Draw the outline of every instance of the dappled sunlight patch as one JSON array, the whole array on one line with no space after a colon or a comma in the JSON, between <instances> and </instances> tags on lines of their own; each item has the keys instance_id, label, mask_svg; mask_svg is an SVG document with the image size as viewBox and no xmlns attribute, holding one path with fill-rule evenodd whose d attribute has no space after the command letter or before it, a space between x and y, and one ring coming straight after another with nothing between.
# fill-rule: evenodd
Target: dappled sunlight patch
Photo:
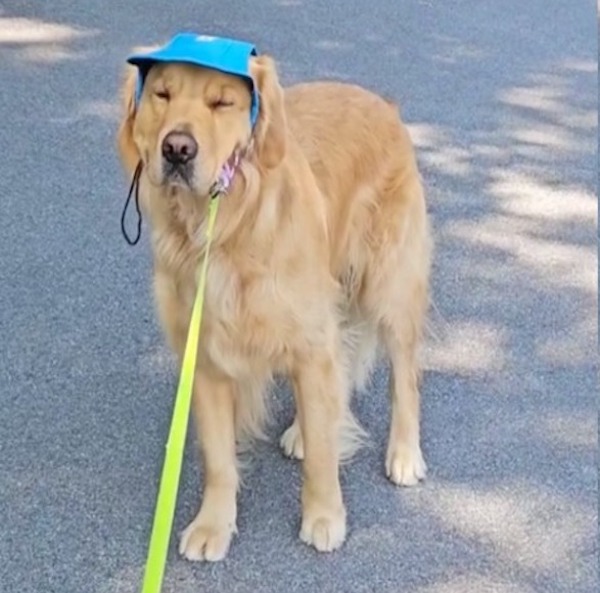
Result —
<instances>
[{"instance_id":1,"label":"dappled sunlight patch","mask_svg":"<svg viewBox=\"0 0 600 593\"><path fill-rule=\"evenodd\" d=\"M536 342L536 350L539 357L549 364L563 367L594 363L597 358L597 312L596 315L588 315L578 323L568 325L562 333L546 337L537 337ZM579 394L574 393L574 398Z\"/></svg>"},{"instance_id":2,"label":"dappled sunlight patch","mask_svg":"<svg viewBox=\"0 0 600 593\"><path fill-rule=\"evenodd\" d=\"M553 113L560 113L564 106L563 102L567 94L566 89L558 87L554 85L542 85L531 87L514 87L501 92L498 96L500 102L510 106L527 108L532 110ZM561 81L558 78L556 82Z\"/></svg>"},{"instance_id":3,"label":"dappled sunlight patch","mask_svg":"<svg viewBox=\"0 0 600 593\"><path fill-rule=\"evenodd\" d=\"M80 52L76 52L68 49L61 45L41 43L39 44L27 45L15 51L17 56L24 61L33 63L48 64L60 63L60 62L84 59L86 55Z\"/></svg>"},{"instance_id":4,"label":"dappled sunlight patch","mask_svg":"<svg viewBox=\"0 0 600 593\"><path fill-rule=\"evenodd\" d=\"M497 169L491 172L492 179L488 185L488 192L501 199L499 205L503 211L509 214L559 221L574 220L583 220L594 221L597 216L597 200L591 193L580 188L565 186L556 187L530 175L515 173L502 169Z\"/></svg>"},{"instance_id":5,"label":"dappled sunlight patch","mask_svg":"<svg viewBox=\"0 0 600 593\"><path fill-rule=\"evenodd\" d=\"M157 374L161 375L166 374L171 374L176 371L176 362L175 357L170 350L165 344L160 343L153 346L141 356L140 363L141 370L145 373L150 374Z\"/></svg>"},{"instance_id":6,"label":"dappled sunlight patch","mask_svg":"<svg viewBox=\"0 0 600 593\"><path fill-rule=\"evenodd\" d=\"M350 50L355 46L352 43L334 40L320 40L313 43L313 46L319 49L326 50L346 51Z\"/></svg>"},{"instance_id":7,"label":"dappled sunlight patch","mask_svg":"<svg viewBox=\"0 0 600 593\"><path fill-rule=\"evenodd\" d=\"M0 44L24 44L47 43L64 43L82 37L88 36L96 33L95 31L76 28L64 24L52 23L34 19L0 17Z\"/></svg>"},{"instance_id":8,"label":"dappled sunlight patch","mask_svg":"<svg viewBox=\"0 0 600 593\"><path fill-rule=\"evenodd\" d=\"M97 100L87 101L81 104L78 109L78 115L84 118L89 117L95 117L103 119L116 121L118 119L120 111L118 102L114 101L113 102Z\"/></svg>"},{"instance_id":9,"label":"dappled sunlight patch","mask_svg":"<svg viewBox=\"0 0 600 593\"><path fill-rule=\"evenodd\" d=\"M597 100L578 91L582 72L593 72L592 64L582 61L572 61L554 65L549 71L532 73L523 84L498 91L493 116L483 128L460 133L451 126L442 126L424 122L409 123L408 127L426 175L437 174L478 184L487 179L492 171L490 183L496 183L492 176L498 168L532 171L541 179L555 177L558 159L576 160L583 155L593 156L597 149ZM577 163L573 173L581 175L581 164ZM452 39L444 41L451 46Z\"/></svg>"},{"instance_id":10,"label":"dappled sunlight patch","mask_svg":"<svg viewBox=\"0 0 600 593\"><path fill-rule=\"evenodd\" d=\"M441 50L432 56L432 61L445 64L461 64L467 61L480 61L488 57L488 53L480 47L474 44L468 43L459 38L446 35L434 34L433 37L440 44Z\"/></svg>"},{"instance_id":11,"label":"dappled sunlight patch","mask_svg":"<svg viewBox=\"0 0 600 593\"><path fill-rule=\"evenodd\" d=\"M506 161L510 156L513 149L505 146L500 146L489 143L474 144L472 150L473 156L480 156L486 159L494 159L501 162Z\"/></svg>"},{"instance_id":12,"label":"dappled sunlight patch","mask_svg":"<svg viewBox=\"0 0 600 593\"><path fill-rule=\"evenodd\" d=\"M107 581L101 585L97 593L138 593L140 589L140 584L142 583L144 567L143 565L138 566L132 565L120 569L116 573L109 577Z\"/></svg>"},{"instance_id":13,"label":"dappled sunlight patch","mask_svg":"<svg viewBox=\"0 0 600 593\"><path fill-rule=\"evenodd\" d=\"M594 249L533 236L529 235L536 227L535 221L529 221L512 217L499 215L482 221L460 221L449 225L445 230L446 234L462 241L468 242L475 246L499 249L516 258L519 262L543 276L545 282L558 287L573 287L596 293L597 284L596 253Z\"/></svg>"},{"instance_id":14,"label":"dappled sunlight patch","mask_svg":"<svg viewBox=\"0 0 600 593\"><path fill-rule=\"evenodd\" d=\"M472 486L448 484L438 489L425 491L419 499L402 498L402 504L418 506L420 511L425 509L436 517L439 522L458 536L476 540L488 553L490 560L503 564L508 563L518 569L566 582L572 582L573 573L577 570L577 559L592 542L588 541L591 534L589 510L569 497L539 489L521 482L506 483L486 491L475 491Z\"/></svg>"},{"instance_id":15,"label":"dappled sunlight patch","mask_svg":"<svg viewBox=\"0 0 600 593\"><path fill-rule=\"evenodd\" d=\"M436 330L437 340L430 340L425 350L425 369L468 375L474 373L487 373L501 370L505 364L504 349L506 338L503 330L490 324L473 321L447 323L439 333Z\"/></svg>"},{"instance_id":16,"label":"dappled sunlight patch","mask_svg":"<svg viewBox=\"0 0 600 593\"><path fill-rule=\"evenodd\" d=\"M472 157L470 151L459 147L447 145L435 151L425 152L421 155L421 159L427 166L435 168L440 172L448 175L459 176L468 176L472 171Z\"/></svg>"},{"instance_id":17,"label":"dappled sunlight patch","mask_svg":"<svg viewBox=\"0 0 600 593\"><path fill-rule=\"evenodd\" d=\"M453 145L448 133L440 127L424 123L406 124L414 144L420 151L418 155L419 160L427 166L435 169L442 173L455 176L468 176L472 171L472 151Z\"/></svg>"},{"instance_id":18,"label":"dappled sunlight patch","mask_svg":"<svg viewBox=\"0 0 600 593\"><path fill-rule=\"evenodd\" d=\"M432 148L439 145L448 143L448 133L439 126L423 122L417 123L408 123L406 124L411 136L412 140L416 147L423 148Z\"/></svg>"},{"instance_id":19,"label":"dappled sunlight patch","mask_svg":"<svg viewBox=\"0 0 600 593\"><path fill-rule=\"evenodd\" d=\"M553 411L547 413L538 420L535 430L539 437L549 445L559 447L585 448L596 449L598 444L598 415L579 410L574 410L566 414L562 410L560 413ZM573 392L574 401L579 394Z\"/></svg>"},{"instance_id":20,"label":"dappled sunlight patch","mask_svg":"<svg viewBox=\"0 0 600 593\"><path fill-rule=\"evenodd\" d=\"M598 73L598 62L593 60L573 59L569 59L561 62L561 68L568 71L596 74Z\"/></svg>"},{"instance_id":21,"label":"dappled sunlight patch","mask_svg":"<svg viewBox=\"0 0 600 593\"><path fill-rule=\"evenodd\" d=\"M506 136L518 142L575 152L595 150L595 144L590 137L581 137L581 132L590 132L597 127L597 107L588 101L584 106L581 102L582 99L572 87L573 77L582 70L570 69L566 73L547 75L539 74L535 76L530 84L510 88L498 93L498 99L501 104L519 111L519 115L529 115L529 117L519 117L506 128ZM580 65L585 68L585 63Z\"/></svg>"},{"instance_id":22,"label":"dappled sunlight patch","mask_svg":"<svg viewBox=\"0 0 600 593\"><path fill-rule=\"evenodd\" d=\"M393 525L376 525L366 527L353 530L352 537L348 540L347 545L353 552L368 549L372 550L374 546L386 547L389 546L397 546L397 532Z\"/></svg>"},{"instance_id":23,"label":"dappled sunlight patch","mask_svg":"<svg viewBox=\"0 0 600 593\"><path fill-rule=\"evenodd\" d=\"M67 47L68 43L99 34L98 30L80 28L60 23L55 23L34 19L18 17L12 18L0 16L0 51L19 61L32 64L51 65L68 61L84 59L89 56L89 52L75 51Z\"/></svg>"},{"instance_id":24,"label":"dappled sunlight patch","mask_svg":"<svg viewBox=\"0 0 600 593\"><path fill-rule=\"evenodd\" d=\"M113 122L119 121L120 107L118 101L89 100L82 102L75 108L68 111L68 114L62 114L49 117L41 112L34 117L30 116L22 119L26 124L37 124L41 119L45 123L60 127L77 125L97 119Z\"/></svg>"},{"instance_id":25,"label":"dappled sunlight patch","mask_svg":"<svg viewBox=\"0 0 600 593\"><path fill-rule=\"evenodd\" d=\"M596 110L589 109L591 110L582 110L575 112L561 115L561 123L572 128L577 128L589 131L597 128L598 118L598 114Z\"/></svg>"},{"instance_id":26,"label":"dappled sunlight patch","mask_svg":"<svg viewBox=\"0 0 600 593\"><path fill-rule=\"evenodd\" d=\"M520 143L529 144L568 151L573 151L578 150L581 146L579 138L574 134L570 132L563 127L555 125L538 123L533 127L530 121L524 120L519 125L507 132L508 136L513 140Z\"/></svg>"},{"instance_id":27,"label":"dappled sunlight patch","mask_svg":"<svg viewBox=\"0 0 600 593\"><path fill-rule=\"evenodd\" d=\"M536 589L521 583L508 582L505 580L499 580L481 575L476 572L472 572L454 577L449 576L444 582L436 582L432 584L415 588L411 588L411 593L484 593L538 593Z\"/></svg>"}]
</instances>

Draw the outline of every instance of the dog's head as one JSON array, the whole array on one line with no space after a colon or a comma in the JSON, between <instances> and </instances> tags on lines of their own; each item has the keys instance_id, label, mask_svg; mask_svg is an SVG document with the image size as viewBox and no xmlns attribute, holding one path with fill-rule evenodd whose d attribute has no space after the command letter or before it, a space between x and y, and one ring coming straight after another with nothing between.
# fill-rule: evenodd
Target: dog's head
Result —
<instances>
[{"instance_id":1,"label":"dog's head","mask_svg":"<svg viewBox=\"0 0 600 593\"><path fill-rule=\"evenodd\" d=\"M222 168L235 151L247 148L251 142L257 165L266 169L276 167L284 157L286 132L282 89L279 83L274 62L269 56L251 56L249 66L251 80L214 69L178 62L156 63L146 71L142 91L137 98L138 69L128 65L122 89L124 111L118 133L118 147L120 156L127 171L131 173L141 160L152 185L166 187L178 187L197 195L205 195L218 178ZM251 116L253 89L258 93L260 106L256 123L252 125Z\"/></svg>"}]
</instances>

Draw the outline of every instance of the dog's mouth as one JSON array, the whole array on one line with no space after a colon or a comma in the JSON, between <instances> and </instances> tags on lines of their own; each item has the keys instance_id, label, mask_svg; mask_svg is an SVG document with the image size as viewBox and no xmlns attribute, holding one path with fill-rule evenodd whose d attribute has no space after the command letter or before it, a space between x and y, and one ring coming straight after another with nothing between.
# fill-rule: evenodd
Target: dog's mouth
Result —
<instances>
[{"instance_id":1,"label":"dog's mouth","mask_svg":"<svg viewBox=\"0 0 600 593\"><path fill-rule=\"evenodd\" d=\"M180 187L188 189L194 189L194 178L195 180L194 167L189 163L183 164L163 162L162 169L162 184L168 187Z\"/></svg>"}]
</instances>

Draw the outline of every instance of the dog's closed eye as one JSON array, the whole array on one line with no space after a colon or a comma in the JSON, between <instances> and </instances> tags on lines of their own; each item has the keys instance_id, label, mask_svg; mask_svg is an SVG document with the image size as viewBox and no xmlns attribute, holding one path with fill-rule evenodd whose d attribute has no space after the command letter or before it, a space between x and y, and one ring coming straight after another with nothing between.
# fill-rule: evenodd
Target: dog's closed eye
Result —
<instances>
[{"instance_id":1,"label":"dog's closed eye","mask_svg":"<svg viewBox=\"0 0 600 593\"><path fill-rule=\"evenodd\" d=\"M167 101L170 99L170 94L168 90L164 89L158 89L160 90L156 90L154 94L158 98L162 100Z\"/></svg>"},{"instance_id":2,"label":"dog's closed eye","mask_svg":"<svg viewBox=\"0 0 600 593\"><path fill-rule=\"evenodd\" d=\"M217 100L211 101L209 105L213 109L220 109L224 108L231 107L234 105L234 101L233 101L229 99L219 99Z\"/></svg>"}]
</instances>

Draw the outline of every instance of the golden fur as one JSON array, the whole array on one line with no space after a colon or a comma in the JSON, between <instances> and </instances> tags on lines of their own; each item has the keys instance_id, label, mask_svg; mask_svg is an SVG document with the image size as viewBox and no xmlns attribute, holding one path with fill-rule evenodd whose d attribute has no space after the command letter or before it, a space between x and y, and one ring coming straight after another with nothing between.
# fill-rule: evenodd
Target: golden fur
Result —
<instances>
[{"instance_id":1,"label":"golden fur","mask_svg":"<svg viewBox=\"0 0 600 593\"><path fill-rule=\"evenodd\" d=\"M204 232L208 189L235 148L248 147L228 195L222 197L212 245L192 407L204 461L204 486L200 512L181 537L180 552L190 559L218 560L225 556L236 527L236 499L239 482L237 447L261 435L265 418L265 391L274 374L285 373L293 383L297 418L280 440L287 455L303 459L301 539L324 552L340 547L346 534L346 516L338 475L339 461L349 457L361 440L361 430L349 410L350 392L363 385L380 342L391 362L390 384L391 418L385 468L392 483L411 486L425 475L419 432L418 350L427 306L431 243L422 185L409 135L393 105L359 86L330 82L305 83L282 90L271 57L251 58L251 75L261 97L259 119L253 131L249 121L250 93L245 81L216 71L182 64L155 65L149 72L139 106L134 106L135 69L129 69L123 86L124 112L118 135L119 155L129 175L140 159L144 163L140 189L141 206L150 223L154 263L154 286L158 313L171 348L182 356L199 266L205 246ZM187 180L165 178L161 146L167 133L181 130L195 139L199 148Z\"/></svg>"}]
</instances>

